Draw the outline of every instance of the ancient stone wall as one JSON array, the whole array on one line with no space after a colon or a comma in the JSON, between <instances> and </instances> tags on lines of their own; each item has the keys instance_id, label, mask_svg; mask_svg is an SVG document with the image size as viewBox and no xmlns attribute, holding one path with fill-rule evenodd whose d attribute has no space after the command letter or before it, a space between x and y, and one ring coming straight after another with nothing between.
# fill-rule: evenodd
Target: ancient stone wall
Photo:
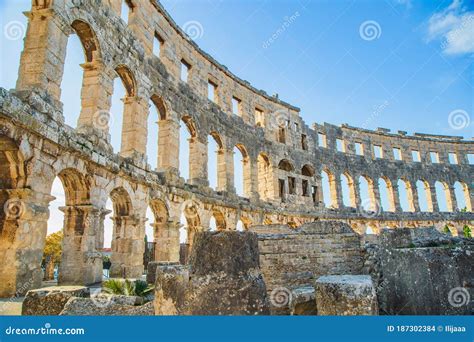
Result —
<instances>
[{"instance_id":1,"label":"ancient stone wall","mask_svg":"<svg viewBox=\"0 0 474 342\"><path fill-rule=\"evenodd\" d=\"M286 294L289 298L295 289L306 287L314 287L315 281L319 276L331 274L335 275L342 274L361 274L363 262L360 246L360 238L347 224L336 221L308 223L294 230L284 225L253 226L249 229L258 235L260 258L260 265L266 284L270 299L273 305L279 306L277 296ZM287 297L286 308L290 301Z\"/></svg>"},{"instance_id":2,"label":"ancient stone wall","mask_svg":"<svg viewBox=\"0 0 474 342\"><path fill-rule=\"evenodd\" d=\"M473 221L473 166L468 164L468 155L474 153L474 143L455 137L393 134L383 129L374 132L347 126L317 125L309 128L299 116L299 109L252 87L204 52L175 24L159 2L126 0L130 13L127 21L120 18L122 0L34 0L30 11L26 13L28 24L16 88L11 91L0 88L0 205L7 209L0 211L0 258L5 262L0 271L0 296L7 296L39 286L41 277L40 263L46 234L52 183L56 177L60 177L66 193L63 268L60 279L63 284L90 284L102 278L98 249L102 242L107 198L112 198L114 228L111 275L133 277L142 274L145 224L152 224L155 232L156 261L179 262L179 232L181 215L185 214L189 245L195 231L209 229L211 217L215 218L218 229L235 229L239 220L248 228L256 225L285 224L293 228L316 219L344 221L361 234L370 223L376 233L382 227L450 225L455 233ZM67 43L71 34L77 34L84 48L83 77L80 114L76 127L67 127L60 97ZM146 146L150 100L159 113L158 168L154 171L148 164ZM185 125L190 133L189 180L179 176L179 125ZM207 144L209 135L217 142L218 189L209 188ZM123 113L110 113L113 82L118 76L126 89ZM235 193L233 147L242 153L244 197ZM439 212L434 189L435 180L443 184L450 212ZM410 212L401 211L397 180L403 180L409 194ZM391 208L380 210L379 178L384 178L390 196ZM429 205L429 211L420 212L416 180L423 180ZM371 210L360 209L366 199L361 197L358 182L364 176L369 184ZM321 173L326 171L330 182L332 206L324 206ZM453 185L461 182L466 202L466 212L458 211ZM343 174L350 180L351 204L343 203L340 179ZM123 115L122 132L109 132L109 122L115 115ZM110 134L121 134L121 150L115 154L110 144ZM373 147L381 145L384 158L374 159ZM393 160L392 147L400 148L403 160ZM209 81L214 85L214 102L207 99ZM451 152L457 155L457 164L447 164L447 155ZM438 152L439 163L432 163L428 158L429 152ZM146 209L152 207L154 222L146 222ZM355 143L363 144L364 155L355 154ZM422 160L414 163L410 157L415 148ZM344 152L336 151L337 138L343 140ZM153 54L153 45L161 43L159 56ZM232 113L232 98L238 101L237 113ZM182 68L187 68L188 78L181 80Z\"/></svg>"}]
</instances>

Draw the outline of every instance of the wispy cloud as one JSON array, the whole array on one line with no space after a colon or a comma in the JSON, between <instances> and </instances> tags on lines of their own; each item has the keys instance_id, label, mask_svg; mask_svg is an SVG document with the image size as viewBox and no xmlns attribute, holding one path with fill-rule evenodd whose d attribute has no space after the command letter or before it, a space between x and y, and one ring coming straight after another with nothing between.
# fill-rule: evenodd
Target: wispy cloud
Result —
<instances>
[{"instance_id":1,"label":"wispy cloud","mask_svg":"<svg viewBox=\"0 0 474 342\"><path fill-rule=\"evenodd\" d=\"M461 0L454 0L448 7L441 11L434 14L428 21L427 36L427 41L430 42L436 40L441 41L441 47L444 53L449 55L474 54L474 11L467 11L463 8Z\"/></svg>"}]
</instances>

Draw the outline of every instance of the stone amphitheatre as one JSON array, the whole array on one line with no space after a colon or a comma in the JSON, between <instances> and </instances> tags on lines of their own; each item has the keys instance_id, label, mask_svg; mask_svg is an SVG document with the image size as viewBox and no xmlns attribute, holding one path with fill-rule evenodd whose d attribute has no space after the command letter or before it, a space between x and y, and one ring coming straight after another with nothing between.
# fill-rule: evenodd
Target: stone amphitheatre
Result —
<instances>
[{"instance_id":1,"label":"stone amphitheatre","mask_svg":"<svg viewBox=\"0 0 474 342\"><path fill-rule=\"evenodd\" d=\"M390 247L419 253L431 251L420 259L405 260L403 272L416 276L426 263L426 269L452 261L455 271L437 267L440 288L473 287L472 240L461 238L464 226L474 226L473 156L474 143L460 137L390 131L382 128L372 131L347 125L313 124L310 128L302 119L298 108L253 87L201 50L178 26L157 0L125 0L130 9L128 23L121 19L122 0L32 0L32 9L26 13L28 24L15 90L0 89L0 168L1 172L0 251L0 297L9 298L42 287L41 263L47 230L52 183L59 176L65 191L63 250L58 281L59 285L88 285L102 282L102 250L107 199L112 198L114 222L110 276L139 279L145 271L143 264L145 226L151 224L154 230L154 266L186 264L188 253L198 263L192 253L193 237L209 230L211 218L215 219L218 231L235 231L239 221L258 238L259 264L268 294L279 288L288 289L295 299L320 276L341 274L364 275L399 273L396 260L381 261L375 254L389 240L397 240ZM84 52L80 116L75 128L66 125L60 95L68 37L73 34L79 36ZM122 132L110 132L108 119L115 78L120 78L126 90ZM150 168L146 148L150 102L157 108L159 128L157 169ZM189 130L189 180L179 176L180 128L183 124ZM211 135L217 145L217 189L210 188L208 178L208 139ZM234 182L234 147L242 154L244 196L237 195ZM187 243L180 246L180 217L186 216ZM121 134L121 151L114 154L110 141L111 134ZM440 211L437 185L441 187L448 211ZM403 185L408 198L408 208L402 208L399 194ZM466 208L460 208L455 186L460 186ZM368 183L369 198L362 198L360 182ZM381 192L387 193L389 206L382 209ZM381 289L378 302L393 303ZM344 202L342 186L344 181L349 190L349 200ZM149 206L153 210L154 222L147 222L146 211ZM426 288L436 279L423 276L421 283ZM153 43L161 43L160 56L153 55ZM329 194L323 194L322 178L328 179ZM208 89L214 89L214 102L208 99ZM415 233L430 228L430 237ZM189 75L184 82L181 78L183 67ZM247 251L233 246L228 253ZM215 257L227 258L225 253L216 252ZM329 196L331 204L325 206L324 196ZM425 211L420 208L421 201L428 204ZM421 313L415 305L410 313ZM394 313L388 303L385 312ZM238 111L234 114L233 103L237 103ZM437 244L460 247L442 248ZM402 236L391 236L398 230ZM374 234L366 234L368 226Z\"/></svg>"}]
</instances>

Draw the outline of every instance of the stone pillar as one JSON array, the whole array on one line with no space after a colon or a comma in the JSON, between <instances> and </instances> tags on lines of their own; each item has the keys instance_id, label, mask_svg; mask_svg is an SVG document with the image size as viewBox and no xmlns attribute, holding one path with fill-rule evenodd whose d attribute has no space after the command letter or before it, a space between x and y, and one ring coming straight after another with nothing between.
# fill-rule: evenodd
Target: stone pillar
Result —
<instances>
[{"instance_id":1,"label":"stone pillar","mask_svg":"<svg viewBox=\"0 0 474 342\"><path fill-rule=\"evenodd\" d=\"M370 209L373 210L375 212L379 212L379 211L381 207L381 201L380 192L378 186L377 187L374 181L371 186L369 183L369 190L371 190L372 204L373 207Z\"/></svg>"},{"instance_id":2,"label":"stone pillar","mask_svg":"<svg viewBox=\"0 0 474 342\"><path fill-rule=\"evenodd\" d=\"M165 171L169 170L173 171L177 173L179 169L179 133L180 127L178 122L168 119L166 120L160 120L158 123L159 127L158 148L158 167L159 171Z\"/></svg>"},{"instance_id":3,"label":"stone pillar","mask_svg":"<svg viewBox=\"0 0 474 342\"><path fill-rule=\"evenodd\" d=\"M144 228L145 220L132 216L117 216L113 218L114 224L114 229L112 243L112 253L111 260L110 277L133 278L137 278L141 277L143 270L144 238Z\"/></svg>"},{"instance_id":4,"label":"stone pillar","mask_svg":"<svg viewBox=\"0 0 474 342\"><path fill-rule=\"evenodd\" d=\"M217 164L218 162L218 191L225 191L235 193L234 178L234 168L233 149L220 149L218 153Z\"/></svg>"},{"instance_id":5,"label":"stone pillar","mask_svg":"<svg viewBox=\"0 0 474 342\"><path fill-rule=\"evenodd\" d=\"M154 227L155 239L155 252L154 261L161 262L179 262L180 245L179 234L180 223L178 222L169 221L162 223L155 223L151 225Z\"/></svg>"},{"instance_id":6,"label":"stone pillar","mask_svg":"<svg viewBox=\"0 0 474 342\"><path fill-rule=\"evenodd\" d=\"M392 196L394 211L397 212L402 212L402 209L400 203L399 191L398 187L398 183L391 180L392 188Z\"/></svg>"},{"instance_id":7,"label":"stone pillar","mask_svg":"<svg viewBox=\"0 0 474 342\"><path fill-rule=\"evenodd\" d=\"M63 285L89 285L102 281L102 256L97 250L96 236L100 226L103 226L103 215L102 210L91 205L74 205L59 208L64 212L64 221L61 263L60 266L58 284Z\"/></svg>"},{"instance_id":8,"label":"stone pillar","mask_svg":"<svg viewBox=\"0 0 474 342\"><path fill-rule=\"evenodd\" d=\"M189 184L208 186L209 185L208 178L208 170L207 141L202 141L197 137L191 137L189 140L189 150L190 154L189 159Z\"/></svg>"},{"instance_id":9,"label":"stone pillar","mask_svg":"<svg viewBox=\"0 0 474 342\"><path fill-rule=\"evenodd\" d=\"M353 182L352 180L352 185L355 199L354 201L356 209L357 208L361 208L362 203L360 191L360 185L358 180L354 180Z\"/></svg>"},{"instance_id":10,"label":"stone pillar","mask_svg":"<svg viewBox=\"0 0 474 342\"><path fill-rule=\"evenodd\" d=\"M259 197L258 184L259 180L258 168L258 164L256 159L251 161L249 157L248 164L249 162L248 168L248 172L249 176L247 178L245 174L244 175L244 181L247 185L246 184L246 189L248 186L248 195L251 201L258 201Z\"/></svg>"},{"instance_id":11,"label":"stone pillar","mask_svg":"<svg viewBox=\"0 0 474 342\"><path fill-rule=\"evenodd\" d=\"M447 207L448 211L454 212L458 209L457 200L455 194L454 187L452 186L447 186L446 190L445 188Z\"/></svg>"},{"instance_id":12,"label":"stone pillar","mask_svg":"<svg viewBox=\"0 0 474 342\"><path fill-rule=\"evenodd\" d=\"M47 223L49 215L48 204L55 197L26 188L24 189L10 189L0 190L0 258L2 262L0 269L0 297L10 297L24 295L27 291L41 286L42 276L41 264L47 231Z\"/></svg>"},{"instance_id":13,"label":"stone pillar","mask_svg":"<svg viewBox=\"0 0 474 342\"><path fill-rule=\"evenodd\" d=\"M342 208L343 206L342 190L340 176L339 174L335 174L332 181L329 182L334 184L330 184L331 190L332 201L331 201L333 206L334 204L336 208Z\"/></svg>"},{"instance_id":14,"label":"stone pillar","mask_svg":"<svg viewBox=\"0 0 474 342\"><path fill-rule=\"evenodd\" d=\"M113 80L107 74L104 66L102 62L98 57L94 55L94 60L81 65L84 71L83 76L83 81L81 95L81 112L78 121L77 128L78 132L86 134L95 133L106 142L110 144L110 136L109 129L110 119L114 119L113 115L122 115L122 113L110 114L111 98L113 91Z\"/></svg>"},{"instance_id":15,"label":"stone pillar","mask_svg":"<svg viewBox=\"0 0 474 342\"><path fill-rule=\"evenodd\" d=\"M60 87L62 78L68 38L70 31L66 23L62 22L60 18L56 13L54 9L44 8L37 6L33 6L32 10L24 13L28 19L28 27L24 41L24 47L20 61L19 74L16 85L16 91L27 91L40 90L45 92L45 94L57 104L59 104L61 93Z\"/></svg>"},{"instance_id":16,"label":"stone pillar","mask_svg":"<svg viewBox=\"0 0 474 342\"><path fill-rule=\"evenodd\" d=\"M149 109L149 103L140 97L130 96L123 98L124 106L121 148L121 155L124 157L139 157L144 158L146 154L147 132L147 120ZM169 152L166 149L165 152Z\"/></svg>"},{"instance_id":17,"label":"stone pillar","mask_svg":"<svg viewBox=\"0 0 474 342\"><path fill-rule=\"evenodd\" d=\"M410 182L410 186L412 191L412 198L413 208L414 212L419 212L421 211L419 201L419 197L418 190L416 186L416 183Z\"/></svg>"},{"instance_id":18,"label":"stone pillar","mask_svg":"<svg viewBox=\"0 0 474 342\"><path fill-rule=\"evenodd\" d=\"M436 195L436 189L434 185L430 183L429 186L429 193L428 197L432 200L430 202L428 199L428 208L432 210L431 211L435 212L439 212L439 207Z\"/></svg>"}]
</instances>

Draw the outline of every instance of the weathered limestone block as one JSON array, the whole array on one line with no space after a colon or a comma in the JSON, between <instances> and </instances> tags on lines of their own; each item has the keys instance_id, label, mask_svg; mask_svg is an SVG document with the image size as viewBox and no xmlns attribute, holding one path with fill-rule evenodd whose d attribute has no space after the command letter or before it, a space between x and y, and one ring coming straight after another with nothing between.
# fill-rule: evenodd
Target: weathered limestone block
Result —
<instances>
[{"instance_id":1,"label":"weathered limestone block","mask_svg":"<svg viewBox=\"0 0 474 342\"><path fill-rule=\"evenodd\" d=\"M474 304L470 299L474 298L474 242L470 240L450 237L431 228L407 229L383 230L381 237L381 244L378 256L380 260L379 273L374 275L380 279L377 288L380 311L385 314L396 315L468 315L474 313Z\"/></svg>"},{"instance_id":2,"label":"weathered limestone block","mask_svg":"<svg viewBox=\"0 0 474 342\"><path fill-rule=\"evenodd\" d=\"M122 304L120 299L115 299L116 296L109 296L111 297L104 296L103 299L98 300L97 298L71 298L66 304L60 315L71 316L90 316L94 315L101 316L141 316L154 315L154 310L153 303L149 302L143 305L139 305L137 306Z\"/></svg>"},{"instance_id":3,"label":"weathered limestone block","mask_svg":"<svg viewBox=\"0 0 474 342\"><path fill-rule=\"evenodd\" d=\"M257 239L255 234L247 232L224 231L226 232L201 232L196 234L190 257L190 266L159 266L157 270L155 296L155 311L157 315L248 315L269 314L265 283L259 269L259 257Z\"/></svg>"},{"instance_id":4,"label":"weathered limestone block","mask_svg":"<svg viewBox=\"0 0 474 342\"><path fill-rule=\"evenodd\" d=\"M376 293L370 276L362 275L335 275L331 276L323 276L318 278L315 285L316 297L316 302L318 315L378 315L378 310Z\"/></svg>"},{"instance_id":5,"label":"weathered limestone block","mask_svg":"<svg viewBox=\"0 0 474 342\"><path fill-rule=\"evenodd\" d=\"M305 286L307 287L302 287L293 289L289 303L289 307L291 315L316 315L317 311L315 295L315 291L314 287Z\"/></svg>"},{"instance_id":6,"label":"weathered limestone block","mask_svg":"<svg viewBox=\"0 0 474 342\"><path fill-rule=\"evenodd\" d=\"M148 263L147 269L146 282L150 284L154 284L156 280L156 276L158 267L161 266L167 266L179 265L179 263L171 262L152 261Z\"/></svg>"},{"instance_id":7,"label":"weathered limestone block","mask_svg":"<svg viewBox=\"0 0 474 342\"><path fill-rule=\"evenodd\" d=\"M64 308L69 299L76 297L89 297L89 292L86 287L78 286L60 286L58 287L50 287L34 290L30 290L27 294L22 307L22 315L58 315Z\"/></svg>"}]
</instances>

